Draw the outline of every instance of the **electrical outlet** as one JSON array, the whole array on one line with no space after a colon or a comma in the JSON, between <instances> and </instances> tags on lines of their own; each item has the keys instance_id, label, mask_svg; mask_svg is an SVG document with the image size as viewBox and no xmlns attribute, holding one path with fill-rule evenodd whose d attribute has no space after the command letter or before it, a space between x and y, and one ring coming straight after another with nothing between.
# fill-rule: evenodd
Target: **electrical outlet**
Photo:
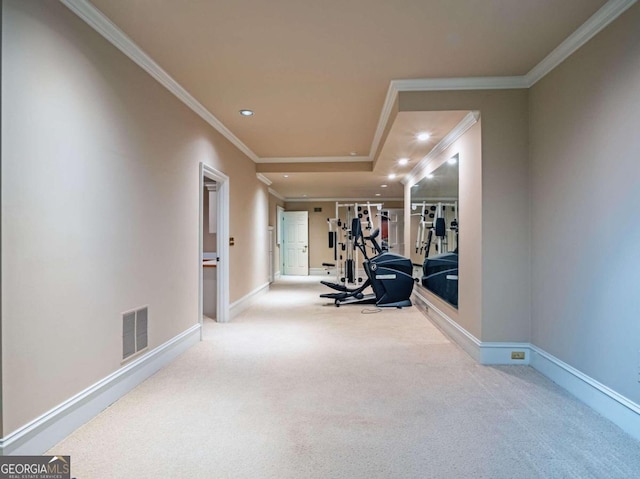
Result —
<instances>
[{"instance_id":1,"label":"electrical outlet","mask_svg":"<svg viewBox=\"0 0 640 479\"><path fill-rule=\"evenodd\" d=\"M511 355L511 359L514 360L524 360L525 358L525 352L523 351L512 351Z\"/></svg>"}]
</instances>

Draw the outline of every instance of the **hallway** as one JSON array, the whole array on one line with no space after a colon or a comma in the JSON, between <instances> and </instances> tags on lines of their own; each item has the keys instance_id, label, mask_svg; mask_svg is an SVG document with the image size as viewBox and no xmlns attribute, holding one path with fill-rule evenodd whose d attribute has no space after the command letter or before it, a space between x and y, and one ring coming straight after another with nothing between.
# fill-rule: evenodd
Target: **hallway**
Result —
<instances>
[{"instance_id":1,"label":"hallway","mask_svg":"<svg viewBox=\"0 0 640 479\"><path fill-rule=\"evenodd\" d=\"M227 325L206 321L203 341L50 450L48 454L71 455L73 477L80 479L123 478L503 478L632 478L640 468L640 444L528 366L480 367L414 308L378 311L369 305L333 307L317 296L326 289L314 278L283 278L272 285L271 291Z\"/></svg>"}]
</instances>

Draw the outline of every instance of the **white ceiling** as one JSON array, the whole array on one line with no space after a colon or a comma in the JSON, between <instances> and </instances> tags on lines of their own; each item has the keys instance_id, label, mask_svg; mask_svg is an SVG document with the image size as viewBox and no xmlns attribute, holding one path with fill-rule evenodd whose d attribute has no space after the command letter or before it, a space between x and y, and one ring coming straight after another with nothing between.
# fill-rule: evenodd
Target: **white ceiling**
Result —
<instances>
[{"instance_id":1,"label":"white ceiling","mask_svg":"<svg viewBox=\"0 0 640 479\"><path fill-rule=\"evenodd\" d=\"M370 152L390 81L402 79L525 75L607 2L603 0L403 0L395 3L387 0L269 0L199 1L191 0L91 0L95 5L227 128L259 158L299 158L336 157L335 161L348 162L352 153L365 159L377 152ZM379 190L380 181L399 156L412 155L417 159L424 152L412 153L409 142L415 130L447 130L436 117L417 126L398 114L384 145L374 171L347 175L360 195L373 197ZM284 196L341 197L332 187L345 173L335 174L327 167L322 177L317 173L300 173L282 185L276 173L266 173ZM242 108L254 109L256 116L245 118L237 113ZM387 191L397 197L397 184Z\"/></svg>"}]
</instances>

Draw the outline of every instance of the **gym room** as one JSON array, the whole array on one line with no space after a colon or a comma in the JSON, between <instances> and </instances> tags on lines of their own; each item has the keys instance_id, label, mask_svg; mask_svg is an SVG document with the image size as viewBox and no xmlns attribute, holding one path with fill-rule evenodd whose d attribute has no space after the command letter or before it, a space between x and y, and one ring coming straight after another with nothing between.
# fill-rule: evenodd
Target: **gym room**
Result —
<instances>
[{"instance_id":1,"label":"gym room","mask_svg":"<svg viewBox=\"0 0 640 479\"><path fill-rule=\"evenodd\" d=\"M273 478L513 478L636 478L640 469L640 308L637 273L640 268L640 227L632 205L639 203L640 5L634 0L543 0L536 2L347 1L314 3L297 1L1 0L1 74L0 477L47 463L68 478L184 477Z\"/></svg>"}]
</instances>

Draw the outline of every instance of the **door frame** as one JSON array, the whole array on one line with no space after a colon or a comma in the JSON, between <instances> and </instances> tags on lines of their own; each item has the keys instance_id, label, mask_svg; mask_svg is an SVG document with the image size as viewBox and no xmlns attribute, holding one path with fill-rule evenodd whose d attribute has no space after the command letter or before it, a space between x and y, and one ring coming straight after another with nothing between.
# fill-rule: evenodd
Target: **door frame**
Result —
<instances>
[{"instance_id":1,"label":"door frame","mask_svg":"<svg viewBox=\"0 0 640 479\"><path fill-rule=\"evenodd\" d=\"M204 223L204 203L205 199L204 190L205 178L216 181L217 205L217 239L216 252L219 259L216 268L217 277L216 282L217 289L216 298L216 322L228 322L230 317L229 312L229 206L229 177L223 173L205 164L200 161L199 172L199 224L198 247L198 322L202 327L203 318L203 245ZM202 328L201 329L201 341L202 339Z\"/></svg>"}]
</instances>

